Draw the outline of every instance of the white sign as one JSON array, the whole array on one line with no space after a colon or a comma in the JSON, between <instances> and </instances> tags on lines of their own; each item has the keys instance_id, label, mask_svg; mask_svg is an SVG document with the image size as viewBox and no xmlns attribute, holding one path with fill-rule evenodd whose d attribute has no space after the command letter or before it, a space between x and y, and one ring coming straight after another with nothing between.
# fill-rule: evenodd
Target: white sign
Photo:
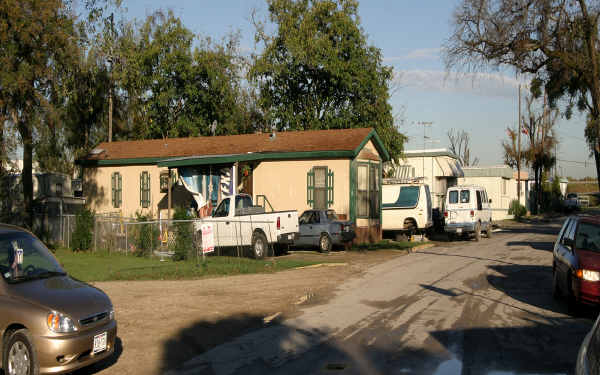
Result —
<instances>
[{"instance_id":1,"label":"white sign","mask_svg":"<svg viewBox=\"0 0 600 375\"><path fill-rule=\"evenodd\" d=\"M202 224L201 226L202 238L202 250L204 254L207 253L214 252L214 239L213 224Z\"/></svg>"}]
</instances>

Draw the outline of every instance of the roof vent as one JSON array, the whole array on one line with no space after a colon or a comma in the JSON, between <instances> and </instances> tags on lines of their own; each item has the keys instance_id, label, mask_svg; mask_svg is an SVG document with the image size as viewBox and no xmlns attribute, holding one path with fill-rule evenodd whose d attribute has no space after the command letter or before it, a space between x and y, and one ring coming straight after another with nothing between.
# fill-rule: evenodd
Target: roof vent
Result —
<instances>
[{"instance_id":1,"label":"roof vent","mask_svg":"<svg viewBox=\"0 0 600 375\"><path fill-rule=\"evenodd\" d=\"M91 153L89 154L94 155L98 155L104 152L106 150L99 148L95 148L89 152Z\"/></svg>"}]
</instances>

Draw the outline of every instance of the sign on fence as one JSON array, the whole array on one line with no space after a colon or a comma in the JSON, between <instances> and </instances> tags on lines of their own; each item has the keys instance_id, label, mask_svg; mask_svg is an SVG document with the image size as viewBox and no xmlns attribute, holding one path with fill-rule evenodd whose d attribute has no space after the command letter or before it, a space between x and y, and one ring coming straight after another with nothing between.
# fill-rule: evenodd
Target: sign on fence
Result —
<instances>
[{"instance_id":1,"label":"sign on fence","mask_svg":"<svg viewBox=\"0 0 600 375\"><path fill-rule=\"evenodd\" d=\"M203 224L201 225L202 237L202 250L204 254L209 253L214 251L214 239L213 224L211 223L209 224Z\"/></svg>"}]
</instances>

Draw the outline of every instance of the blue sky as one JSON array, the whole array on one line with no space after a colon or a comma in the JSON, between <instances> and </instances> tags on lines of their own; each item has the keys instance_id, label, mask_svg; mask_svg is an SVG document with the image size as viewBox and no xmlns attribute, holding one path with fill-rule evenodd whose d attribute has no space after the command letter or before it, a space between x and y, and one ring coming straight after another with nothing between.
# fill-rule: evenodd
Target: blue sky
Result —
<instances>
[{"instance_id":1,"label":"blue sky","mask_svg":"<svg viewBox=\"0 0 600 375\"><path fill-rule=\"evenodd\" d=\"M502 164L501 142L506 136L506 127L517 123L517 89L518 81L512 71L484 73L459 76L446 72L440 53L440 47L451 32L450 21L457 0L406 0L400 1L386 0L364 0L360 2L359 13L362 26L369 38L369 42L382 50L385 64L392 66L396 75L397 89L390 101L396 114L402 113L405 120L400 130L410 137L406 149L423 149L423 129L417 122L434 122L426 130L427 136L435 142L426 144L428 148L448 147L446 132L451 128L467 130L471 134L472 154L479 157L481 165ZM256 9L259 16L266 16L266 3L261 0L228 0L218 1L196 0L124 0L128 18L142 19L156 9L172 9L194 33L220 39L232 31L241 31L241 48L247 52L254 47L254 30L250 18L251 10ZM593 164L583 137L584 116L577 116L569 121L561 119L558 124L560 143L558 150L560 170L564 176L580 177L595 174ZM587 162L587 167L583 164L565 161Z\"/></svg>"}]
</instances>

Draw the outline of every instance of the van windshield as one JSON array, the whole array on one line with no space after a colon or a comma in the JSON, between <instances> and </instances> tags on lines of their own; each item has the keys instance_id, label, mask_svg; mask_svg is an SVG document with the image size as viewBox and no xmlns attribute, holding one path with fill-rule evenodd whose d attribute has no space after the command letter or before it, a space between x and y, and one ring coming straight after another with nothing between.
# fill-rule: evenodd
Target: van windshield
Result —
<instances>
[{"instance_id":1,"label":"van windshield","mask_svg":"<svg viewBox=\"0 0 600 375\"><path fill-rule=\"evenodd\" d=\"M54 257L50 254L48 249L37 239L28 233L23 232L4 235L0 240L0 271L4 279L10 283L16 283L35 279L46 278L55 276L66 275Z\"/></svg>"},{"instance_id":2,"label":"van windshield","mask_svg":"<svg viewBox=\"0 0 600 375\"><path fill-rule=\"evenodd\" d=\"M419 199L419 194L420 186L402 186L400 189L399 195L396 201L392 203L387 203L383 204L383 207L400 207L404 208L409 207L416 207Z\"/></svg>"}]
</instances>

